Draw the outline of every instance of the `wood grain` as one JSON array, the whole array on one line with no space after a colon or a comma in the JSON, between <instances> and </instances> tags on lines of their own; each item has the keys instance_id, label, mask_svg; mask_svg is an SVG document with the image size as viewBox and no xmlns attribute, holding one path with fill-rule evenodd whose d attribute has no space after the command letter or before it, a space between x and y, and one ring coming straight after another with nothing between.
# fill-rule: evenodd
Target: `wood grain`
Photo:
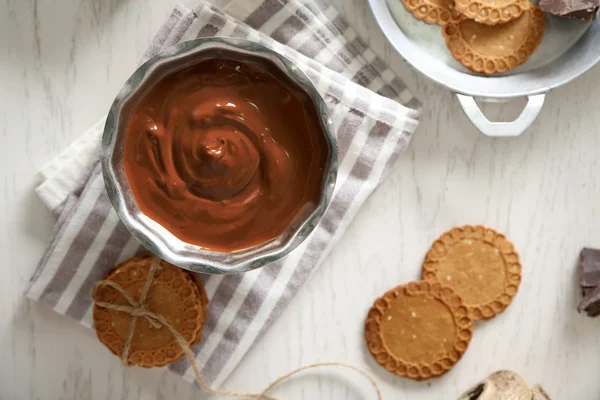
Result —
<instances>
[{"instance_id":1,"label":"wood grain","mask_svg":"<svg viewBox=\"0 0 600 400\"><path fill-rule=\"evenodd\" d=\"M226 384L230 389L259 390L280 374L303 364L331 360L351 362L376 374L386 399L411 400L453 399L473 383L497 369L514 369L531 384L540 382L555 399L597 399L600 395L600 322L577 314L575 308L579 295L575 275L576 258L582 245L600 247L600 185L597 181L600 115L597 111L600 66L574 82L549 94L539 118L523 136L513 139L486 139L466 120L452 94L423 77L406 65L384 40L362 0L334 0L340 10L425 104L424 118L410 146L392 170L391 175L366 204L343 239L263 340L250 352ZM118 360L103 348L92 333L66 319L23 299L23 292L51 233L53 218L33 193L36 171L103 115L173 4L172 0L65 0L58 2L26 0L0 0L0 91L0 303L0 399L201 399L200 391L168 372L121 368ZM418 383L396 377L379 367L368 354L363 340L363 319L373 300L394 285L419 278L420 264L430 243L452 225L485 223L507 234L522 255L523 283L512 305L494 320L477 324L470 347L456 367L441 379ZM320 374L308 373L283 385L276 393L287 399L374 399L366 381L349 373L324 370ZM498 119L509 119L519 113L523 101L485 110Z\"/></svg>"}]
</instances>

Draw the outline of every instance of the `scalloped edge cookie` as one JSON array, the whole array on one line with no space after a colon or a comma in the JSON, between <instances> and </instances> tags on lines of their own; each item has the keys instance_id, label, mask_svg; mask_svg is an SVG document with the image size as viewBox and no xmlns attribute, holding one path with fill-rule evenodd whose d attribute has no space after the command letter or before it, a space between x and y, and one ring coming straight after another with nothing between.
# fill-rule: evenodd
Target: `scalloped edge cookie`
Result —
<instances>
[{"instance_id":1,"label":"scalloped edge cookie","mask_svg":"<svg viewBox=\"0 0 600 400\"><path fill-rule=\"evenodd\" d=\"M528 38L508 56L491 56L481 54L472 49L465 38L463 38L459 26L461 22L470 20L465 19L457 23L449 23L443 27L443 34L446 40L446 44L452 55L456 59L463 65L472 71L489 75L510 70L515 68L528 60L531 55L537 48L541 42L543 37L543 33L546 26L545 19L545 14L540 10L539 6L532 4L532 7L524 12L519 18L523 18L527 17L531 19L531 29Z\"/></svg>"},{"instance_id":2,"label":"scalloped edge cookie","mask_svg":"<svg viewBox=\"0 0 600 400\"><path fill-rule=\"evenodd\" d=\"M192 344L193 346L199 343L202 337L203 328L208 316L208 310L209 300L204 285L200 279L199 275L191 271L181 270L185 273L190 277L198 289L200 298L201 308L202 312L200 314L199 318L199 322L201 327L198 333L196 338Z\"/></svg>"},{"instance_id":3,"label":"scalloped edge cookie","mask_svg":"<svg viewBox=\"0 0 600 400\"><path fill-rule=\"evenodd\" d=\"M461 13L466 17L480 23L488 25L493 25L506 23L521 16L527 10L531 9L533 5L529 0L513 0L512 2L502 6L495 6L491 4L489 0L456 0L455 3L456 10Z\"/></svg>"},{"instance_id":4,"label":"scalloped edge cookie","mask_svg":"<svg viewBox=\"0 0 600 400\"><path fill-rule=\"evenodd\" d=\"M183 309L183 315L186 319L183 325L189 324L189 328L185 328L180 332L191 346L199 342L207 315L208 297L201 281L180 268L161 260L161 267L157 272L154 280L170 287L180 295L180 303ZM131 365L148 368L165 366L178 360L185 353L174 338L171 342L163 348L152 350L138 350L133 345L127 358ZM112 268L104 279L111 280L121 285L134 281L145 280L155 256L148 254L143 254L131 258ZM111 314L119 311L110 310L94 305L93 314L94 326L99 340L116 356L121 357L124 346L124 340L114 330L111 320ZM114 302L120 295L112 288L104 286L97 290L95 300Z\"/></svg>"},{"instance_id":5,"label":"scalloped edge cookie","mask_svg":"<svg viewBox=\"0 0 600 400\"><path fill-rule=\"evenodd\" d=\"M449 3L447 8L430 2L426 0L401 0L404 5L416 18L424 21L430 24L437 24L443 26L452 22L457 22L461 20L462 16L455 8L454 4L454 0L444 0Z\"/></svg>"},{"instance_id":6,"label":"scalloped edge cookie","mask_svg":"<svg viewBox=\"0 0 600 400\"><path fill-rule=\"evenodd\" d=\"M437 267L439 260L443 259L448 247L462 240L480 241L495 247L502 256L506 269L506 279L504 283L504 290L493 299L485 303L479 304L467 304L471 317L475 320L488 319L505 310L517 293L521 280L521 267L519 256L512 243L503 235L490 228L481 225L473 226L466 225L461 227L455 227L441 235L432 245L426 256L422 269L423 279L430 281L442 281L437 275ZM453 287L454 290L460 294L460 288Z\"/></svg>"},{"instance_id":7,"label":"scalloped edge cookie","mask_svg":"<svg viewBox=\"0 0 600 400\"><path fill-rule=\"evenodd\" d=\"M369 351L377 362L387 370L401 377L406 377L416 380L424 380L442 375L449 371L460 359L466 350L473 334L473 321L470 317L468 309L458 294L452 289L437 282L420 281L398 286L387 292L375 301L368 313L365 325L365 338ZM403 360L393 354L388 348L383 337L381 323L387 311L394 306L394 300L401 296L420 296L424 296L441 301L448 308L448 312L453 316L456 329L455 341L451 350L444 353L434 360ZM392 316L388 316L389 321Z\"/></svg>"}]
</instances>

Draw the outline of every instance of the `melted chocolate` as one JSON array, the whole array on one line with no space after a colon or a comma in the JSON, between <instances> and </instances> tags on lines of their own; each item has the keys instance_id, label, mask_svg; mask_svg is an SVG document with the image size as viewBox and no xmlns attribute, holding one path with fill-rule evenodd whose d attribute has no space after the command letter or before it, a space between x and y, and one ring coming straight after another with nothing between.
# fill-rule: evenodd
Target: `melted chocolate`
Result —
<instances>
[{"instance_id":1,"label":"melted chocolate","mask_svg":"<svg viewBox=\"0 0 600 400\"><path fill-rule=\"evenodd\" d=\"M140 210L182 240L211 251L232 252L264 243L279 236L303 209L310 206L313 210L319 202L329 150L312 100L306 93L274 66L265 61L248 62L220 59L203 60L181 71L162 78L138 101L130 117L124 151L124 169L131 190Z\"/></svg>"}]
</instances>

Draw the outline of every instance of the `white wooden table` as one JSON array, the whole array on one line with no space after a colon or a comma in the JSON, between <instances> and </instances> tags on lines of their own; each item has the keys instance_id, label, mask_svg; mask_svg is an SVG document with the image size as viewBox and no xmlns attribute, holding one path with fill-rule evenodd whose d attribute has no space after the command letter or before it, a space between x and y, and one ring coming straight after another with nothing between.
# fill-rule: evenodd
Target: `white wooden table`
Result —
<instances>
[{"instance_id":1,"label":"white wooden table","mask_svg":"<svg viewBox=\"0 0 600 400\"><path fill-rule=\"evenodd\" d=\"M462 114L453 96L410 69L387 45L362 0L336 0L340 10L424 102L425 110L420 128L385 184L377 190L325 264L317 271L263 340L250 352L225 385L232 389L260 390L280 373L317 360L349 361L374 373L387 399L434 400L453 399L469 385L497 369L515 369L531 383L541 382L555 399L600 399L600 321L581 316L574 310L580 294L576 282L576 260L581 246L600 246L600 183L598 179L600 143L600 66L576 81L549 94L539 118L523 136L513 139L490 139L482 136ZM22 293L49 238L54 219L34 194L35 172L106 112L115 95L172 6L174 0L64 0L60 1L0 0L0 399L200 399L199 391L176 376L161 370L123 369L89 331L24 299ZM419 278L420 264L430 243L447 228L464 223L484 223L505 232L521 253L524 275L519 294L507 311L489 322L477 324L474 337L462 361L445 377L422 384L398 378L379 368L365 351L362 321L373 299L392 286ZM362 379L324 371L292 380L277 392L287 399L350 399L373 398ZM490 111L502 119L516 116L523 102Z\"/></svg>"}]
</instances>

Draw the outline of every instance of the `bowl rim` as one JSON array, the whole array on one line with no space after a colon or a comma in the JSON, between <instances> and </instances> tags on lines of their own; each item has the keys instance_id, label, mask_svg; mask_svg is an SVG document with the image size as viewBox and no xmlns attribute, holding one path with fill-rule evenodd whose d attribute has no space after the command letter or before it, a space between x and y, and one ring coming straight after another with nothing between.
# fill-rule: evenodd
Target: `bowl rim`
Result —
<instances>
[{"instance_id":1,"label":"bowl rim","mask_svg":"<svg viewBox=\"0 0 600 400\"><path fill-rule=\"evenodd\" d=\"M210 37L181 42L164 50L141 65L128 79L113 102L107 117L102 139L102 169L106 189L114 210L131 234L147 249L164 260L180 267L194 272L212 274L229 274L249 271L281 258L300 245L318 225L332 199L338 171L338 149L328 108L323 98L307 75L289 59L265 45L246 39L227 37ZM128 187L122 168L122 159L115 150L123 120L121 116L124 107L137 94L139 89L152 84L153 75L161 69L173 68L167 74L197 62L200 55L213 51L225 51L268 60L274 64L309 95L316 109L322 132L330 152L322 183L320 203L310 212L300 213L282 235L266 243L246 249L230 253L208 251L179 239L165 228L142 213L137 206L133 195L126 196Z\"/></svg>"},{"instance_id":2,"label":"bowl rim","mask_svg":"<svg viewBox=\"0 0 600 400\"><path fill-rule=\"evenodd\" d=\"M588 30L573 46L554 61L536 69L512 75L490 77L474 75L459 71L436 60L410 40L395 21L386 0L368 0L369 7L376 22L388 41L407 63L430 79L454 92L467 95L488 98L508 98L541 94L563 85L578 77L600 62L600 54L597 50L597 44L600 40L600 23L596 21L592 22Z\"/></svg>"}]
</instances>

